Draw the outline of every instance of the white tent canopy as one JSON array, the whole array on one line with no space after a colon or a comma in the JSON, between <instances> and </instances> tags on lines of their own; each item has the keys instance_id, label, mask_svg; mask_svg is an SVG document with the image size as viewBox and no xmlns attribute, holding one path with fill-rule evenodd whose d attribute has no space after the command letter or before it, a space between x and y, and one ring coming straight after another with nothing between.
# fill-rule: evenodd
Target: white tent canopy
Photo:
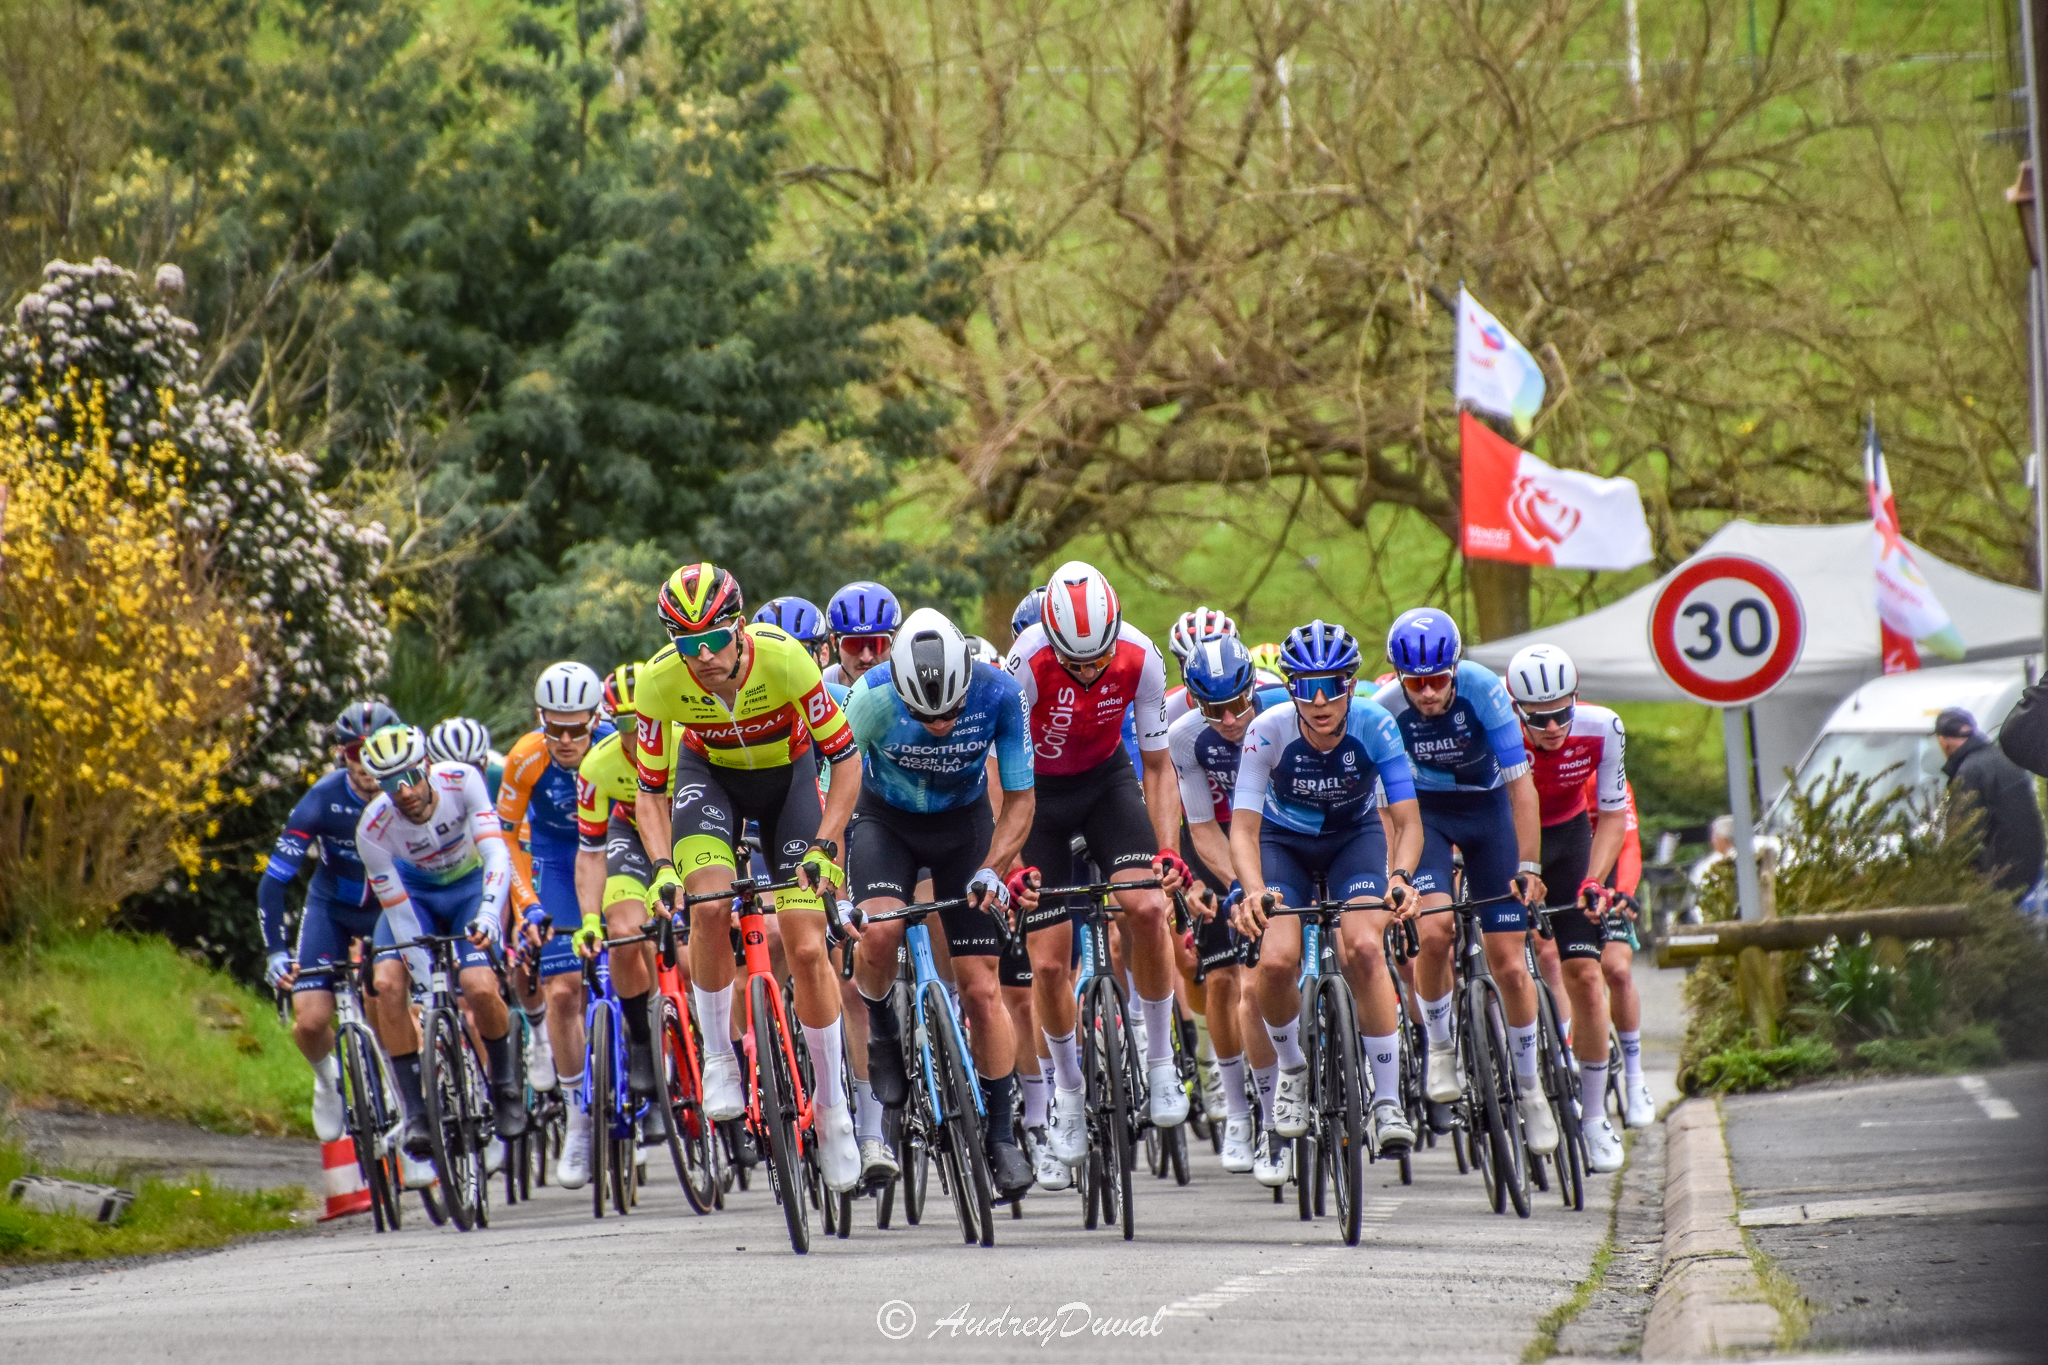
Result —
<instances>
[{"instance_id":1,"label":"white tent canopy","mask_svg":"<svg viewBox=\"0 0 2048 1365\"><path fill-rule=\"evenodd\" d=\"M1880 626L1876 606L1870 520L1831 526L1769 526L1735 520L1718 531L1695 555L1744 554L1773 566L1793 582L1803 606L1807 635L1801 658L1791 676L1754 709L1761 784L1766 802L1783 783L1783 769L1797 762L1834 706L1859 685L1882 672ZM1556 626L1469 648L1466 655L1500 672L1521 647L1543 641L1566 649L1579 669L1582 695L1592 701L1683 701L1688 699L1663 678L1647 644L1650 603L1669 575L1605 607ZM2042 649L2041 594L1982 578L1914 546L1913 556L1960 634L1970 659L2023 655Z\"/></svg>"}]
</instances>

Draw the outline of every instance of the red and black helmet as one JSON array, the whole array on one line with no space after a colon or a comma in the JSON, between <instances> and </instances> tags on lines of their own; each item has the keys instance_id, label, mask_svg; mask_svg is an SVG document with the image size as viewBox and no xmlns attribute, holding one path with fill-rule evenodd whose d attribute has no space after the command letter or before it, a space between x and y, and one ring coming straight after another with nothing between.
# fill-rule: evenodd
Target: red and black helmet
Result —
<instances>
[{"instance_id":1,"label":"red and black helmet","mask_svg":"<svg viewBox=\"0 0 2048 1365\"><path fill-rule=\"evenodd\" d=\"M694 563L679 567L665 583L658 596L657 611L665 629L671 637L707 630L721 620L735 616L744 617L744 603L739 583L728 571L708 563Z\"/></svg>"}]
</instances>

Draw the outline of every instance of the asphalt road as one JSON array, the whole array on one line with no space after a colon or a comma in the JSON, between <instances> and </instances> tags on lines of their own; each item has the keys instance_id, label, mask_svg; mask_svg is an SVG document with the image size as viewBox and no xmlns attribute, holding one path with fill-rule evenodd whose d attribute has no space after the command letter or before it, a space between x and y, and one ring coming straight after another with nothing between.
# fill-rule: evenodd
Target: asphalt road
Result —
<instances>
[{"instance_id":1,"label":"asphalt road","mask_svg":"<svg viewBox=\"0 0 2048 1365\"><path fill-rule=\"evenodd\" d=\"M2038 1360L2048 1340L2048 1105L2048 1066L2031 1065L1973 1076L1869 1082L1725 1099L1723 1110L1734 1176L1752 1238L1791 1276L1810 1305L1809 1350L1994 1350Z\"/></svg>"},{"instance_id":2,"label":"asphalt road","mask_svg":"<svg viewBox=\"0 0 2048 1365\"><path fill-rule=\"evenodd\" d=\"M400 1233L376 1236L358 1218L329 1231L91 1276L0 1289L0 1358L43 1363L151 1359L314 1362L433 1357L461 1360L763 1358L1006 1360L1075 1352L1088 1359L1166 1360L1213 1351L1244 1362L1427 1353L1432 1361L1516 1361L1541 1317L1583 1276L1607 1226L1608 1176L1591 1187L1583 1214L1544 1196L1528 1221L1489 1212L1477 1176L1459 1176L1447 1147L1419 1157L1414 1186L1401 1187L1394 1166L1369 1167L1365 1242L1344 1248L1330 1218L1306 1225L1247 1177L1226 1175L1204 1149L1186 1189L1140 1174L1137 1241L1082 1228L1076 1195L1035 1195L1022 1221L1001 1221L995 1249L962 1246L948 1205L934 1203L920 1227L875 1231L871 1205L858 1206L852 1239L817 1242L807 1258L792 1255L774 1199L761 1182L709 1217L691 1215L670 1172L659 1169L632 1216L593 1221L587 1196L550 1189L517 1208L497 1207L492 1228L464 1235L411 1217ZM963 1321L1001 1316L1005 1336L970 1335ZM1052 1337L1024 1336L1014 1319L1053 1318ZM1093 1335L1105 1321L1148 1333L1109 1339Z\"/></svg>"}]
</instances>

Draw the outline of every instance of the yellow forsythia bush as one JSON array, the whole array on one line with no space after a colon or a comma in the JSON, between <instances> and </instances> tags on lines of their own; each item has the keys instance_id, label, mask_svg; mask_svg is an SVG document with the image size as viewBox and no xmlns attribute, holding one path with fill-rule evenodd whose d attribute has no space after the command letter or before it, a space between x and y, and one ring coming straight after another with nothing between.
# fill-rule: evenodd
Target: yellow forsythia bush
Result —
<instances>
[{"instance_id":1,"label":"yellow forsythia bush","mask_svg":"<svg viewBox=\"0 0 2048 1365\"><path fill-rule=\"evenodd\" d=\"M74 385L64 394L30 393L0 407L0 484L8 485L0 559L0 940L42 919L53 927L96 927L124 897L160 882L175 869L195 873L208 814L240 794L222 792L219 780L235 757L254 673L247 628L213 590L204 553L179 520L185 502L180 456L168 442L118 449L105 419L102 390ZM72 443L53 434L64 427L83 435ZM57 424L47 403L71 420Z\"/></svg>"}]
</instances>

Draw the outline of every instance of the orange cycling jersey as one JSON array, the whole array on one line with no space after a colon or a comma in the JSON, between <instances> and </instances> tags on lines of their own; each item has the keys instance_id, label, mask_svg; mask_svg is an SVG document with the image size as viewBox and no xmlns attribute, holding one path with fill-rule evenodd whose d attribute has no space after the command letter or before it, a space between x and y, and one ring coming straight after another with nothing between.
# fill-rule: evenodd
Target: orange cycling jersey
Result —
<instances>
[{"instance_id":1,"label":"orange cycling jersey","mask_svg":"<svg viewBox=\"0 0 2048 1365\"><path fill-rule=\"evenodd\" d=\"M787 766L815 744L821 757L834 761L853 752L853 734L840 707L827 690L814 659L803 645L775 627L759 623L746 626L738 691L732 708L700 685L672 644L641 667L635 693L639 711L635 758L642 792L663 792L668 786L676 743L671 728L680 732L680 742L715 767L765 769Z\"/></svg>"}]
</instances>

